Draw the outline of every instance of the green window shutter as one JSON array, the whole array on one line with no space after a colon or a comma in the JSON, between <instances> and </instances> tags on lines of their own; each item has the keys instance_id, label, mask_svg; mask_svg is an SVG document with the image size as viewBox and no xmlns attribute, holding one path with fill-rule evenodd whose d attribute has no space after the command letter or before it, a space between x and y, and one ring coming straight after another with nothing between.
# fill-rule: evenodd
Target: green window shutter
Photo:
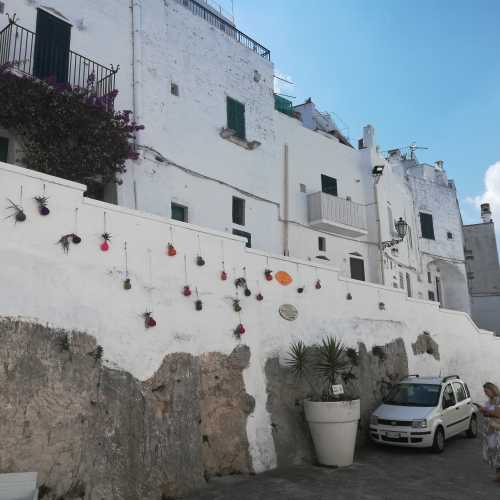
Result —
<instances>
[{"instance_id":1,"label":"green window shutter","mask_svg":"<svg viewBox=\"0 0 500 500\"><path fill-rule=\"evenodd\" d=\"M245 118L245 105L227 96L227 127L235 131L236 133L235 135L241 139L246 139Z\"/></svg>"},{"instance_id":2,"label":"green window shutter","mask_svg":"<svg viewBox=\"0 0 500 500\"><path fill-rule=\"evenodd\" d=\"M434 230L433 225L433 218L431 214L424 213L420 212L420 217L422 237L428 239L434 240L435 238Z\"/></svg>"},{"instance_id":3,"label":"green window shutter","mask_svg":"<svg viewBox=\"0 0 500 500\"><path fill-rule=\"evenodd\" d=\"M8 154L9 141L7 138L1 137L0 138L0 162L7 162Z\"/></svg>"}]
</instances>

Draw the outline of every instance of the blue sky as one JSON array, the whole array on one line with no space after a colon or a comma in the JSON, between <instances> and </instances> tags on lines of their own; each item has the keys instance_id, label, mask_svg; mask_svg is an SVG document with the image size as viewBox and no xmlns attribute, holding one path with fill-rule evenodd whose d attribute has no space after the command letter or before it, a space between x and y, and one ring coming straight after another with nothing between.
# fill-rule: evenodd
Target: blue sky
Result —
<instances>
[{"instance_id":1,"label":"blue sky","mask_svg":"<svg viewBox=\"0 0 500 500\"><path fill-rule=\"evenodd\" d=\"M414 141L431 149L419 152L418 159L429 163L444 159L448 175L456 181L465 223L479 222L479 210L473 205L487 197L500 217L500 1L496 0L257 0L234 0L234 10L238 28L270 49L276 72L292 77L296 85L288 90L297 98L295 103L311 96L322 111L334 111L348 125L350 138L356 144L364 125L370 123L376 127L377 141L382 150L407 145ZM489 186L485 189L485 172L497 162L497 166L490 168ZM230 6L231 0L223 0L222 5Z\"/></svg>"}]
</instances>

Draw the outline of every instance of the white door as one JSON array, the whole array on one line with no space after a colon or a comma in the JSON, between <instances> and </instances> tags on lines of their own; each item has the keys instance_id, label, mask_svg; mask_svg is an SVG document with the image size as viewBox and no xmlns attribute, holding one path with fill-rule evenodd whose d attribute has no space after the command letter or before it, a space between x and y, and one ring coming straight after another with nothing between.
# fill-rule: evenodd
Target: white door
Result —
<instances>
[{"instance_id":1,"label":"white door","mask_svg":"<svg viewBox=\"0 0 500 500\"><path fill-rule=\"evenodd\" d=\"M458 414L457 419L455 424L458 428L457 431L460 432L466 431L468 429L471 412L471 402L467 395L464 387L462 383L457 381L452 383L456 398L457 403L456 408L457 408L456 413Z\"/></svg>"},{"instance_id":2,"label":"white door","mask_svg":"<svg viewBox=\"0 0 500 500\"><path fill-rule=\"evenodd\" d=\"M451 382L445 386L443 391L442 400L442 418L445 428L445 432L446 438L447 438L456 434L461 431L459 429L457 432L457 427L456 420L459 420L455 395Z\"/></svg>"}]
</instances>

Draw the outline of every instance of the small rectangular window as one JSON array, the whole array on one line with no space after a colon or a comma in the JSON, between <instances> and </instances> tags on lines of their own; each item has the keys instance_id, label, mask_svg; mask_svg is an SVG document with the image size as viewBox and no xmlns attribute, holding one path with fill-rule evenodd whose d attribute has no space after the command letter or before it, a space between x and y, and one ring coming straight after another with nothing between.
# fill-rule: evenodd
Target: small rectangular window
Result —
<instances>
[{"instance_id":1,"label":"small rectangular window","mask_svg":"<svg viewBox=\"0 0 500 500\"><path fill-rule=\"evenodd\" d=\"M432 283L432 277L431 272L428 272L427 275L428 283Z\"/></svg>"},{"instance_id":2,"label":"small rectangular window","mask_svg":"<svg viewBox=\"0 0 500 500\"><path fill-rule=\"evenodd\" d=\"M466 255L465 258L467 260L474 260L474 256L472 255Z\"/></svg>"},{"instance_id":3,"label":"small rectangular window","mask_svg":"<svg viewBox=\"0 0 500 500\"><path fill-rule=\"evenodd\" d=\"M247 240L246 245L247 248L251 248L251 234L247 232L238 230L234 228L232 232L234 236L235 235L244 237Z\"/></svg>"},{"instance_id":4,"label":"small rectangular window","mask_svg":"<svg viewBox=\"0 0 500 500\"><path fill-rule=\"evenodd\" d=\"M306 185L302 183L299 184L300 192L302 193L306 193Z\"/></svg>"},{"instance_id":5,"label":"small rectangular window","mask_svg":"<svg viewBox=\"0 0 500 500\"><path fill-rule=\"evenodd\" d=\"M402 272L399 272L399 288L404 289L404 277Z\"/></svg>"},{"instance_id":6,"label":"small rectangular window","mask_svg":"<svg viewBox=\"0 0 500 500\"><path fill-rule=\"evenodd\" d=\"M232 220L234 224L245 225L245 200L237 197L232 197Z\"/></svg>"},{"instance_id":7,"label":"small rectangular window","mask_svg":"<svg viewBox=\"0 0 500 500\"><path fill-rule=\"evenodd\" d=\"M365 281L364 261L362 259L350 257L350 270L351 278L356 280Z\"/></svg>"},{"instance_id":8,"label":"small rectangular window","mask_svg":"<svg viewBox=\"0 0 500 500\"><path fill-rule=\"evenodd\" d=\"M227 128L235 131L235 136L243 140L247 139L246 138L245 113L245 105L235 100L230 97L227 97Z\"/></svg>"},{"instance_id":9,"label":"small rectangular window","mask_svg":"<svg viewBox=\"0 0 500 500\"><path fill-rule=\"evenodd\" d=\"M182 222L188 222L188 208L185 206L172 202L171 205L171 218Z\"/></svg>"},{"instance_id":10,"label":"small rectangular window","mask_svg":"<svg viewBox=\"0 0 500 500\"><path fill-rule=\"evenodd\" d=\"M0 2L0 14L3 14L5 9L5 3L1 1Z\"/></svg>"},{"instance_id":11,"label":"small rectangular window","mask_svg":"<svg viewBox=\"0 0 500 500\"><path fill-rule=\"evenodd\" d=\"M322 174L321 176L322 192L328 194L335 196L338 196L337 184L337 180L334 178Z\"/></svg>"},{"instance_id":12,"label":"small rectangular window","mask_svg":"<svg viewBox=\"0 0 500 500\"><path fill-rule=\"evenodd\" d=\"M428 291L428 299L431 301L435 301L435 293L432 291Z\"/></svg>"},{"instance_id":13,"label":"small rectangular window","mask_svg":"<svg viewBox=\"0 0 500 500\"><path fill-rule=\"evenodd\" d=\"M411 279L411 278L409 273L406 273L406 283L407 293L408 297L412 297Z\"/></svg>"},{"instance_id":14,"label":"small rectangular window","mask_svg":"<svg viewBox=\"0 0 500 500\"><path fill-rule=\"evenodd\" d=\"M178 84L172 82L171 85L171 94L175 96L179 96L179 88Z\"/></svg>"},{"instance_id":15,"label":"small rectangular window","mask_svg":"<svg viewBox=\"0 0 500 500\"><path fill-rule=\"evenodd\" d=\"M0 162L7 162L8 156L9 145L9 141L8 139L4 137L0 137Z\"/></svg>"},{"instance_id":16,"label":"small rectangular window","mask_svg":"<svg viewBox=\"0 0 500 500\"><path fill-rule=\"evenodd\" d=\"M449 239L453 239L453 234L451 232L447 232L447 238Z\"/></svg>"},{"instance_id":17,"label":"small rectangular window","mask_svg":"<svg viewBox=\"0 0 500 500\"><path fill-rule=\"evenodd\" d=\"M318 237L318 247L319 251L326 251L326 239L323 237Z\"/></svg>"},{"instance_id":18,"label":"small rectangular window","mask_svg":"<svg viewBox=\"0 0 500 500\"><path fill-rule=\"evenodd\" d=\"M435 238L434 230L433 225L433 217L431 214L420 212L420 220L421 226L422 238L434 240Z\"/></svg>"}]
</instances>

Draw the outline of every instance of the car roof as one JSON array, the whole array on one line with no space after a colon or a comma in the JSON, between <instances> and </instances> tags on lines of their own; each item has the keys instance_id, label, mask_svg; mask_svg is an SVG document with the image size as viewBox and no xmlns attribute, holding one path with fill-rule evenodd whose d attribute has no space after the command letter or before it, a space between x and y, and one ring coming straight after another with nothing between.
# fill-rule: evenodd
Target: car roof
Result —
<instances>
[{"instance_id":1,"label":"car roof","mask_svg":"<svg viewBox=\"0 0 500 500\"><path fill-rule=\"evenodd\" d=\"M425 384L440 385L448 381L461 381L460 377L456 376L428 376L424 377L416 376L410 376L406 377L399 382L414 384Z\"/></svg>"}]
</instances>

